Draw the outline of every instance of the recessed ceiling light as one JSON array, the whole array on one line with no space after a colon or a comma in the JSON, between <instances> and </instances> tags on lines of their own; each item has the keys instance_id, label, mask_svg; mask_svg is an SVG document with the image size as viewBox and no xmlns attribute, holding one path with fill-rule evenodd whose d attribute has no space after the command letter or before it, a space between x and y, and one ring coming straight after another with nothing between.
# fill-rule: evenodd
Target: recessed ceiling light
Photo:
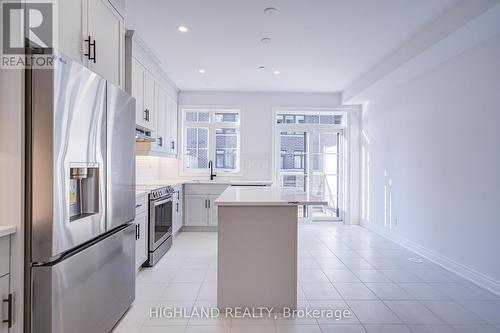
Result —
<instances>
[{"instance_id":1,"label":"recessed ceiling light","mask_svg":"<svg viewBox=\"0 0 500 333\"><path fill-rule=\"evenodd\" d=\"M181 32L186 33L184 32L188 32L188 28L186 26L182 26L182 25L178 27L178 31Z\"/></svg>"},{"instance_id":2,"label":"recessed ceiling light","mask_svg":"<svg viewBox=\"0 0 500 333\"><path fill-rule=\"evenodd\" d=\"M281 73L280 70L276 70L272 73L276 75L277 75Z\"/></svg>"},{"instance_id":3,"label":"recessed ceiling light","mask_svg":"<svg viewBox=\"0 0 500 333\"><path fill-rule=\"evenodd\" d=\"M206 73L205 69L199 69L199 73L201 74L205 74Z\"/></svg>"},{"instance_id":4,"label":"recessed ceiling light","mask_svg":"<svg viewBox=\"0 0 500 333\"><path fill-rule=\"evenodd\" d=\"M265 8L264 13L267 15L271 16L275 14L276 14L277 10L276 8L272 7L267 7L269 8Z\"/></svg>"},{"instance_id":5,"label":"recessed ceiling light","mask_svg":"<svg viewBox=\"0 0 500 333\"><path fill-rule=\"evenodd\" d=\"M261 39L261 42L265 44L269 44L271 42L271 38L267 37L265 37Z\"/></svg>"}]
</instances>

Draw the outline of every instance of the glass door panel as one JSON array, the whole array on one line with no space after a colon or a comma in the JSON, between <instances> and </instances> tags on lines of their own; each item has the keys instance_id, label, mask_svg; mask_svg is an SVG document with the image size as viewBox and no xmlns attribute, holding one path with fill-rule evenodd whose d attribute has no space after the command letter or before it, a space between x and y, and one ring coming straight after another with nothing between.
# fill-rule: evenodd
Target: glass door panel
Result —
<instances>
[{"instance_id":1,"label":"glass door panel","mask_svg":"<svg viewBox=\"0 0 500 333\"><path fill-rule=\"evenodd\" d=\"M311 139L312 152L311 156L312 160L312 167L310 173L310 192L314 195L322 197L329 204L326 206L313 206L309 207L309 213L313 220L341 220L339 205L339 201L341 192L340 190L341 160L342 156L340 147L341 133L337 132L313 131L310 135Z\"/></svg>"},{"instance_id":2,"label":"glass door panel","mask_svg":"<svg viewBox=\"0 0 500 333\"><path fill-rule=\"evenodd\" d=\"M278 132L278 140L276 149L280 149L277 170L280 187L292 187L309 192L314 195L321 197L329 203L325 206L313 206L299 207L299 216L308 221L342 221L342 212L340 208L342 204L342 177L343 173L342 134L342 130L332 131L308 129L304 131L284 131Z\"/></svg>"},{"instance_id":3,"label":"glass door panel","mask_svg":"<svg viewBox=\"0 0 500 333\"><path fill-rule=\"evenodd\" d=\"M307 132L280 132L279 140L280 158L280 164L278 170L278 177L281 187L293 187L301 190L306 191L308 186L308 158L309 152L307 138ZM305 217L306 212L303 206L299 206L298 212L299 218Z\"/></svg>"}]
</instances>

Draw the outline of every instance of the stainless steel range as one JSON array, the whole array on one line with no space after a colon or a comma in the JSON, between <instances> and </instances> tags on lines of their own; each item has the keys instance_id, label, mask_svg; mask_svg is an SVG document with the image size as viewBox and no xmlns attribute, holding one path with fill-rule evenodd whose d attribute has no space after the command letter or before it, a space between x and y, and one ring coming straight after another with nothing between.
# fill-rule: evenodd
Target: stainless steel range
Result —
<instances>
[{"instance_id":1,"label":"stainless steel range","mask_svg":"<svg viewBox=\"0 0 500 333\"><path fill-rule=\"evenodd\" d=\"M149 255L148 260L144 265L150 267L156 264L172 245L172 229L173 207L173 196L174 192L173 188L169 186L162 187L152 190L149 194L149 224L148 229L149 233L149 237L148 241L149 245Z\"/></svg>"}]
</instances>

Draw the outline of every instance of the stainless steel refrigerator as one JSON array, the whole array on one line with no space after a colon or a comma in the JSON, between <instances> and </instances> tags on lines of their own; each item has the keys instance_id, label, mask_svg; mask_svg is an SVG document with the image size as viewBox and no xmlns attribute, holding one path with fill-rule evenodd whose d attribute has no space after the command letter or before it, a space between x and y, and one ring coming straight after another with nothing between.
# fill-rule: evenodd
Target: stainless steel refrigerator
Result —
<instances>
[{"instance_id":1,"label":"stainless steel refrigerator","mask_svg":"<svg viewBox=\"0 0 500 333\"><path fill-rule=\"evenodd\" d=\"M135 217L135 99L91 71L61 54L56 54L53 69L34 69L26 71L26 231L26 292L25 323L32 333L92 333L109 332L133 301L135 296L135 227L130 223Z\"/></svg>"}]
</instances>

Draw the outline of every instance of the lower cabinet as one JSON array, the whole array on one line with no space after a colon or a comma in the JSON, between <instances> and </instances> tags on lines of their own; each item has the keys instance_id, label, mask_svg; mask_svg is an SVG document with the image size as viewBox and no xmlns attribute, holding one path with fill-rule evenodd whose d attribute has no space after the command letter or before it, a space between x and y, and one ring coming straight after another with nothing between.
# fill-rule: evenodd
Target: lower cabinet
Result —
<instances>
[{"instance_id":1,"label":"lower cabinet","mask_svg":"<svg viewBox=\"0 0 500 333\"><path fill-rule=\"evenodd\" d=\"M186 226L205 227L207 226L214 227L218 226L217 208L214 202L219 195L226 189L228 185L215 184L213 185L199 185L187 184L185 190L185 208L184 225Z\"/></svg>"},{"instance_id":2,"label":"lower cabinet","mask_svg":"<svg viewBox=\"0 0 500 333\"><path fill-rule=\"evenodd\" d=\"M0 306L1 310L0 315L0 333L9 333L9 326L7 321L11 320L8 315L12 316L12 312L9 313L9 306L12 306L12 300L9 301L9 275L7 274L0 278L0 299L1 303Z\"/></svg>"},{"instance_id":3,"label":"lower cabinet","mask_svg":"<svg viewBox=\"0 0 500 333\"><path fill-rule=\"evenodd\" d=\"M148 253L148 241L147 237L148 227L148 216L147 211L136 216L135 222L136 226L136 267L138 270L147 259Z\"/></svg>"},{"instance_id":4,"label":"lower cabinet","mask_svg":"<svg viewBox=\"0 0 500 333\"><path fill-rule=\"evenodd\" d=\"M8 327L12 325L13 315L13 301L12 296L10 293L10 285L9 287L10 279L10 236L0 237L0 333L7 333L11 330Z\"/></svg>"},{"instance_id":5,"label":"lower cabinet","mask_svg":"<svg viewBox=\"0 0 500 333\"><path fill-rule=\"evenodd\" d=\"M209 226L217 226L218 224L218 216L217 211L218 213L217 207L214 202L220 194L216 194L218 195L209 195L207 199L208 199L208 220L207 222Z\"/></svg>"},{"instance_id":6,"label":"lower cabinet","mask_svg":"<svg viewBox=\"0 0 500 333\"><path fill-rule=\"evenodd\" d=\"M173 213L172 220L172 233L174 234L180 230L183 224L183 188L182 184L178 184L180 185L174 186Z\"/></svg>"},{"instance_id":7,"label":"lower cabinet","mask_svg":"<svg viewBox=\"0 0 500 333\"><path fill-rule=\"evenodd\" d=\"M143 194L136 197L136 217L134 221L136 228L136 269L139 269L148 257L148 199L147 194Z\"/></svg>"},{"instance_id":8,"label":"lower cabinet","mask_svg":"<svg viewBox=\"0 0 500 333\"><path fill-rule=\"evenodd\" d=\"M189 195L185 194L185 226L208 226L208 214L207 195Z\"/></svg>"}]
</instances>

